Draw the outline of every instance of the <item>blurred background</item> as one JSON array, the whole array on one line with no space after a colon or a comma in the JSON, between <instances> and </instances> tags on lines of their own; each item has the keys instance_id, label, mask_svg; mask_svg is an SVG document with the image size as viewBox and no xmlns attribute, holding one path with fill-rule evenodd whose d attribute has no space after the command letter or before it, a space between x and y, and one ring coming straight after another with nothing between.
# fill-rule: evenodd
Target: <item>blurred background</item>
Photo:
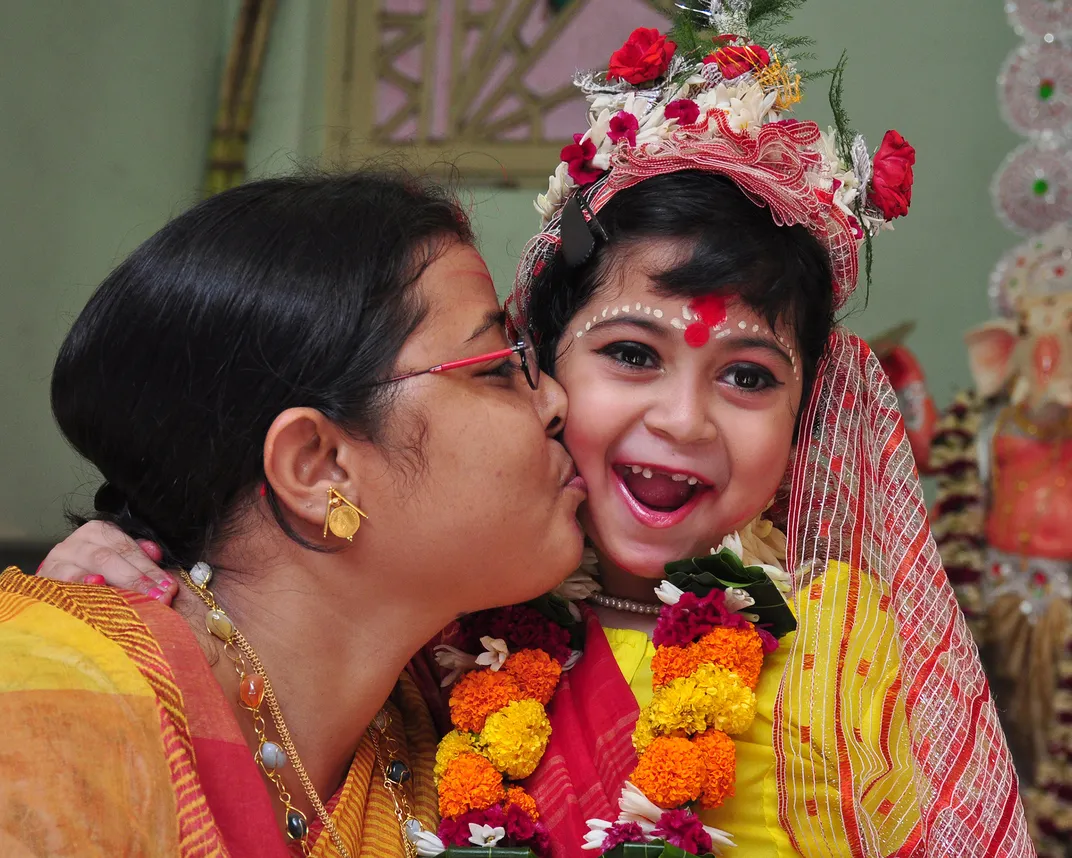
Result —
<instances>
[{"instance_id":1,"label":"blurred background","mask_svg":"<svg viewBox=\"0 0 1072 858\"><path fill-rule=\"evenodd\" d=\"M544 188L568 129L581 126L581 106L562 93L574 68L601 67L635 26L660 26L658 3L634 0L519 0L527 8L510 38L490 39L479 29L511 3L483 0L280 0L275 4L217 0L2 0L0 18L0 530L4 561L33 562L42 547L65 534L64 506L91 501L95 475L68 450L52 423L48 401L49 374L60 340L98 282L134 246L203 194L207 181L226 181L230 169L255 178L315 165L338 166L387 151L403 152L426 164L443 154L458 164L457 187L471 210L500 294L509 289L519 253L539 224L531 199ZM917 322L908 342L920 359L940 408L970 382L961 332L989 317L987 279L1000 254L1017 240L995 216L988 191L993 175L1020 140L1001 120L995 84L1001 64L1018 42L999 0L810 0L798 15L792 31L815 38L816 68L833 66L844 48L850 53L845 100L852 120L873 147L894 126L919 150L912 214L877 243L873 285L866 306L862 288L846 323L868 338L907 320ZM812 84L797 115L829 122L825 81ZM526 91L503 92L487 85L521 77L509 69L524 60ZM229 109L230 139L220 139L220 119ZM491 73L475 83L465 73L477 67Z\"/></svg>"}]
</instances>

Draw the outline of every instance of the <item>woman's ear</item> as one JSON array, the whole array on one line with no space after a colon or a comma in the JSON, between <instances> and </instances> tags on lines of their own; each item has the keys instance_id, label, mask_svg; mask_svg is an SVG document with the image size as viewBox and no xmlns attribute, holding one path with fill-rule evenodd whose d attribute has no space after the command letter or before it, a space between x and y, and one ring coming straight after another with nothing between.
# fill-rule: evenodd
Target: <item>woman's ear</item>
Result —
<instances>
[{"instance_id":1,"label":"woman's ear","mask_svg":"<svg viewBox=\"0 0 1072 858\"><path fill-rule=\"evenodd\" d=\"M288 409L277 416L268 431L264 446L264 472L275 497L300 530L316 530L315 539L321 538L328 502L328 490L333 488L353 505L361 506L361 486L362 446L316 409L302 407Z\"/></svg>"}]
</instances>

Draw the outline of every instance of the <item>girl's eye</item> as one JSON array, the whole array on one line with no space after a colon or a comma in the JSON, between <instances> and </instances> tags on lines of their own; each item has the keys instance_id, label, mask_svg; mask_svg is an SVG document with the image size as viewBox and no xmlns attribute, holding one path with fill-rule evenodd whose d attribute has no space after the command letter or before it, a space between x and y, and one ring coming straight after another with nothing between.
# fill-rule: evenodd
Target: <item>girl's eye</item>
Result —
<instances>
[{"instance_id":1,"label":"girl's eye","mask_svg":"<svg viewBox=\"0 0 1072 858\"><path fill-rule=\"evenodd\" d=\"M633 369L653 369L658 367L658 355L649 347L639 343L631 342L615 342L601 349L599 353L606 356L620 365Z\"/></svg>"},{"instance_id":2,"label":"girl's eye","mask_svg":"<svg viewBox=\"0 0 1072 858\"><path fill-rule=\"evenodd\" d=\"M752 364L739 364L730 368L723 377L732 385L746 392L758 392L777 385L777 381L771 373L762 367Z\"/></svg>"}]
</instances>

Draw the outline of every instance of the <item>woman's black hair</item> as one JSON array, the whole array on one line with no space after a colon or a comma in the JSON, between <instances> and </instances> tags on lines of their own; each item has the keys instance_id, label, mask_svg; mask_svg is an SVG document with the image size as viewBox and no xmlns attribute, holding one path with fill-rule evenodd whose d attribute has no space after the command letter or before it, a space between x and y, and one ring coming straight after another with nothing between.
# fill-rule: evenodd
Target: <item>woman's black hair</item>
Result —
<instances>
[{"instance_id":1,"label":"woman's black hair","mask_svg":"<svg viewBox=\"0 0 1072 858\"><path fill-rule=\"evenodd\" d=\"M133 252L98 288L64 340L52 375L52 408L60 429L76 450L98 468L106 482L96 496L94 517L118 523L129 535L160 542L167 562L188 565L202 558L229 524L239 501L253 497L263 475L263 442L275 417L289 407L310 406L361 437L382 440L391 386L368 386L387 377L402 346L426 313L411 287L448 241L473 242L469 223L455 202L439 187L404 174L367 171L349 175L259 180L213 196L170 222ZM296 539L269 490L268 501L283 529Z\"/></svg>"},{"instance_id":2,"label":"woman's black hair","mask_svg":"<svg viewBox=\"0 0 1072 858\"><path fill-rule=\"evenodd\" d=\"M627 253L639 240L670 239L692 244L687 259L653 278L667 297L692 298L720 292L739 296L773 327L779 320L791 326L798 342L804 380L805 402L834 323L832 272L828 252L805 227L776 225L769 209L755 204L727 177L703 171L684 171L652 177L615 194L595 216L606 235L586 262L571 269L559 250L534 279L526 316L540 348L541 368L552 374L561 338L569 322L616 270L615 265L630 263Z\"/></svg>"}]
</instances>

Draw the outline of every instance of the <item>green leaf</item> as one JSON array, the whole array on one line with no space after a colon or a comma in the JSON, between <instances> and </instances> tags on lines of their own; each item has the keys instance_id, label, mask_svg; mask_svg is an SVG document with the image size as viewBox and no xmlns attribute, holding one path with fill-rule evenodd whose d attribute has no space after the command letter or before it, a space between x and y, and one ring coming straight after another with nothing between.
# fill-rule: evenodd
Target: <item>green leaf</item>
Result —
<instances>
[{"instance_id":1,"label":"green leaf","mask_svg":"<svg viewBox=\"0 0 1072 858\"><path fill-rule=\"evenodd\" d=\"M604 857L615 858L700 858L692 853L687 852L679 847L668 844L663 841L657 841L649 843L625 843L608 852L603 853Z\"/></svg>"}]
</instances>

